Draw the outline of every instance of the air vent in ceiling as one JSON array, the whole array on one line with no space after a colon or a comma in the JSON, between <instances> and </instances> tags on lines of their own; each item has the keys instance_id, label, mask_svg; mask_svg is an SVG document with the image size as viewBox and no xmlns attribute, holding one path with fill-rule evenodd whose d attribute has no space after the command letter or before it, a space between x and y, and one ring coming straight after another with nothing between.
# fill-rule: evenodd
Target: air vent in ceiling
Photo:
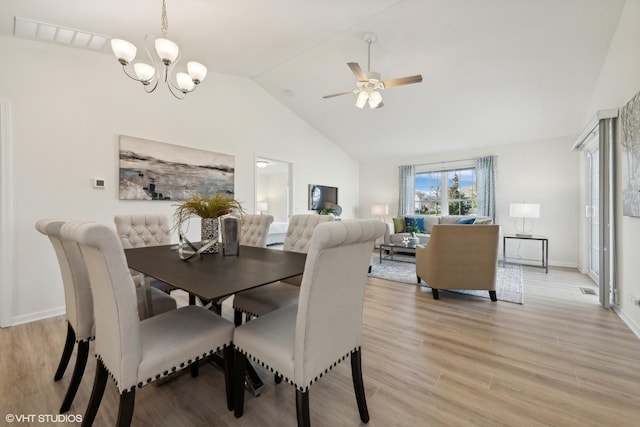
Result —
<instances>
[{"instance_id":1,"label":"air vent in ceiling","mask_svg":"<svg viewBox=\"0 0 640 427\"><path fill-rule=\"evenodd\" d=\"M109 38L105 36L58 26L53 24L49 24L18 17L15 16L14 35L19 37L57 43L82 48L98 51L102 50Z\"/></svg>"}]
</instances>

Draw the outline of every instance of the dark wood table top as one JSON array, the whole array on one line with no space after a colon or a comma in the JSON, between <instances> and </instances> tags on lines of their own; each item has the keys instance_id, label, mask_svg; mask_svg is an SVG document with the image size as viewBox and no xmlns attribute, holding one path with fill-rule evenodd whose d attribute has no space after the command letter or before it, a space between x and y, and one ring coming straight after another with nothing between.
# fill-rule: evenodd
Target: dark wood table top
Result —
<instances>
[{"instance_id":1,"label":"dark wood table top","mask_svg":"<svg viewBox=\"0 0 640 427\"><path fill-rule=\"evenodd\" d=\"M125 254L130 268L146 275L157 279L202 298L209 300L225 297L246 290L302 274L306 258L305 254L274 249L240 246L239 256L223 256L221 252L217 254L204 254L186 261L180 259L174 245L126 249Z\"/></svg>"}]
</instances>

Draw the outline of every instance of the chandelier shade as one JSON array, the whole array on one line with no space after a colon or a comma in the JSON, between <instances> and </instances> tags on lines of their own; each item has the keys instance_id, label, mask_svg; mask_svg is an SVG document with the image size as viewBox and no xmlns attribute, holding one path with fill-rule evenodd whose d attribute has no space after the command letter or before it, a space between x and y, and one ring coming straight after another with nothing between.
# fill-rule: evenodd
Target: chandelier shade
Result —
<instances>
[{"instance_id":1,"label":"chandelier shade","mask_svg":"<svg viewBox=\"0 0 640 427\"><path fill-rule=\"evenodd\" d=\"M119 39L112 39L111 42L112 49L116 57L117 57L121 64L128 65L134 59L137 52L137 48L131 43L125 40Z\"/></svg>"},{"instance_id":2,"label":"chandelier shade","mask_svg":"<svg viewBox=\"0 0 640 427\"><path fill-rule=\"evenodd\" d=\"M187 73L180 72L173 76L174 67L180 58L181 52L180 47L172 41L166 38L168 27L168 20L166 10L166 0L162 0L161 29L163 37L157 38L149 33L145 37L145 49L153 65L142 62L133 63L137 52L136 46L126 40L118 39L111 39L111 46L114 54L122 66L125 74L132 79L141 82L147 94L153 92L162 78L173 96L179 99L183 99L187 93L193 92L196 88L205 78L207 74L207 69L202 63L191 61L187 63ZM131 65L133 66L133 74L128 70Z\"/></svg>"}]
</instances>

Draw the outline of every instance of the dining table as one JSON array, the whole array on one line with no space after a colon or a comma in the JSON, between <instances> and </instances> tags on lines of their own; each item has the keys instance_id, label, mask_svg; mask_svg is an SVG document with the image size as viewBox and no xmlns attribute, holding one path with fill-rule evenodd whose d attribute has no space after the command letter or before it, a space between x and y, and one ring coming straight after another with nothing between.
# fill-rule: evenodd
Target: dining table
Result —
<instances>
[{"instance_id":1,"label":"dining table","mask_svg":"<svg viewBox=\"0 0 640 427\"><path fill-rule=\"evenodd\" d=\"M238 255L226 256L221 253L207 253L185 260L179 256L176 244L125 249L125 254L129 268L149 277L159 280L188 293L190 304L195 304L195 297L209 301L220 301L227 297L243 291L303 274L307 254L276 249L247 246L240 245ZM258 395L263 384L255 370L249 368L250 377L248 384L254 395Z\"/></svg>"}]
</instances>

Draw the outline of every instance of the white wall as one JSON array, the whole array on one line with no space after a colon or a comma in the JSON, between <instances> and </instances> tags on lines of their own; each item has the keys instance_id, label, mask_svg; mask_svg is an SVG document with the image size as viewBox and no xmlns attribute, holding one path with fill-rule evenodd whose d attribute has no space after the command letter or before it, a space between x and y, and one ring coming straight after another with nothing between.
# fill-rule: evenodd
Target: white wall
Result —
<instances>
[{"instance_id":1,"label":"white wall","mask_svg":"<svg viewBox=\"0 0 640 427\"><path fill-rule=\"evenodd\" d=\"M637 44L640 39L640 0L627 0L615 35L610 48L591 101L588 113L585 117L585 122L600 110L623 107L640 89L640 51ZM640 337L640 306L632 304L632 297L640 297L640 264L637 259L640 254L640 218L626 217L622 216L621 187L616 193L617 221L617 250L619 302L618 313L634 331ZM621 168L617 167L617 181L621 181ZM622 158L619 144L617 150L617 158Z\"/></svg>"},{"instance_id":2,"label":"white wall","mask_svg":"<svg viewBox=\"0 0 640 427\"><path fill-rule=\"evenodd\" d=\"M156 211L172 215L174 202L118 201L118 135L122 134L235 155L235 195L251 213L254 209L254 153L294 163L294 211L305 211L307 207L307 187L309 183L321 182L339 187L345 219L354 217L358 209L358 163L257 86L253 81L211 72L198 90L182 101L174 99L165 87L160 87L152 94L146 94L139 83L125 77L115 59L110 55L9 37L0 37L0 49L5 60L0 70L0 97L8 100L12 109L12 160L13 236L14 278L11 317L14 323L33 320L62 312L64 303L60 275L52 248L46 239L35 230L34 225L38 218L85 219L111 224L115 213ZM107 187L103 190L92 189L91 183L93 177L104 177ZM326 164L332 164L330 180L326 176ZM208 64L212 71L216 64Z\"/></svg>"},{"instance_id":3,"label":"white wall","mask_svg":"<svg viewBox=\"0 0 640 427\"><path fill-rule=\"evenodd\" d=\"M535 141L519 144L500 145L478 149L390 159L383 162L360 165L360 205L364 211L362 217L367 217L372 204L389 204L391 216L397 214L398 186L398 166L404 164L422 164L471 159L488 155L498 155L497 196L498 223L502 226L502 233L516 233L515 220L509 217L509 203L514 202L524 202L541 203L541 218L533 220L534 234L544 234L549 240L549 260L551 265L577 267L579 256L578 247L579 219L579 154L569 151L573 138L561 138L544 141ZM507 256L541 260L540 243L524 242L519 244L507 244Z\"/></svg>"}]
</instances>

